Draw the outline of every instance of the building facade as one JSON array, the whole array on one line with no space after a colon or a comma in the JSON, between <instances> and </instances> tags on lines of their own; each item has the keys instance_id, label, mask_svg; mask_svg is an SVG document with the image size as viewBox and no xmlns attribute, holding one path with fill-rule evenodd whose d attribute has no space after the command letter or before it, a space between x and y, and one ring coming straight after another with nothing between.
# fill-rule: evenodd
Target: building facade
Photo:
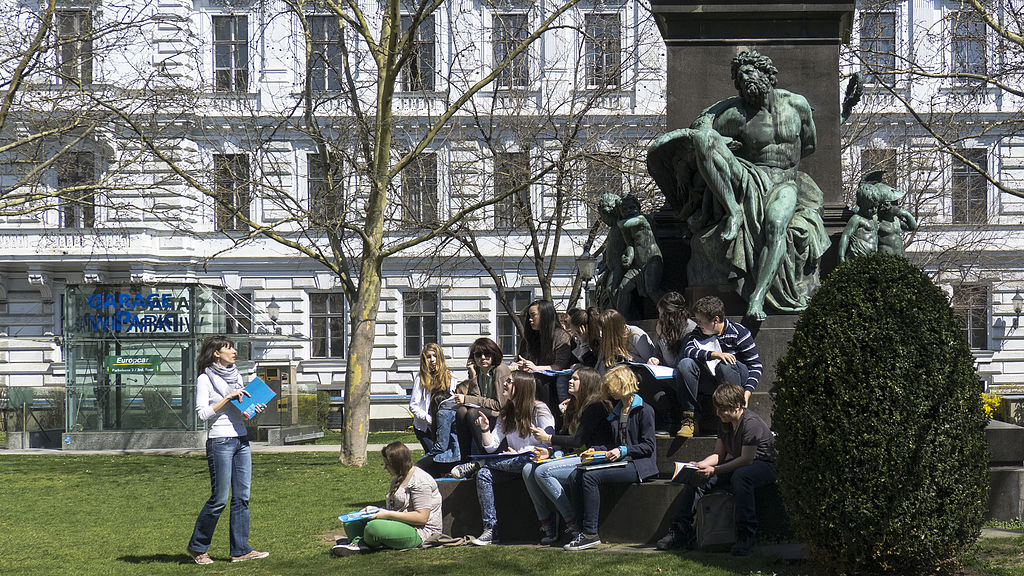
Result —
<instances>
[{"instance_id":1,"label":"building facade","mask_svg":"<svg viewBox=\"0 0 1024 576\"><path fill-rule=\"evenodd\" d=\"M515 325L507 313L548 295L562 308L582 302L575 258L601 245L592 200L604 192L636 193L650 210L660 205L644 167L645 146L665 129L665 49L650 13L636 0L549 5L543 2L454 0L426 13L412 5L396 19L395 88L390 105L379 101L380 68L389 62L381 10L368 4L364 14L335 14L319 3L201 1L113 4L66 1L48 15L44 4L4 2L5 77L20 79L0 124L5 144L0 151L0 387L35 390L33 406L53 408L48 428L69 426L68 399L69 293L99 286L205 285L220 288L211 302L240 343L243 369L252 374L284 374L296 390L342 394L351 317L346 295L362 257L360 237L375 189L370 164L380 156L367 138L386 109L392 111L383 247L395 253L385 260L372 365L373 418L381 422L406 418L401 399L410 389L423 343L439 341L457 378L463 376L468 345L479 336L492 337L510 356L515 350ZM1013 301L1024 279L1019 232L1024 213L1024 155L1016 65L1024 49L1002 41L972 10L957 3L914 0L859 4L842 71L866 76L865 98L844 127L844 180L851 196L862 173L883 167L921 227L908 238L907 251L948 291L979 361L979 373L992 387L1013 390L1024 364ZM995 21L1011 26L1015 6L1010 1L994 7ZM551 18L551 30L534 35Z\"/></svg>"}]
</instances>

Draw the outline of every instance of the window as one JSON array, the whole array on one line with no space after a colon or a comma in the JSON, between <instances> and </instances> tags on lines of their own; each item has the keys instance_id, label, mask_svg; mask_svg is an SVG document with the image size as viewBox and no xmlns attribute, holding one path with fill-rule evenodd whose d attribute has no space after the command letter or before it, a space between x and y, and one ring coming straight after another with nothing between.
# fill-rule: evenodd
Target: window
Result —
<instances>
[{"instance_id":1,"label":"window","mask_svg":"<svg viewBox=\"0 0 1024 576\"><path fill-rule=\"evenodd\" d=\"M252 295L238 292L231 291L225 293L225 303L224 301L226 324L226 333L231 334L248 334L252 332Z\"/></svg>"},{"instance_id":2,"label":"window","mask_svg":"<svg viewBox=\"0 0 1024 576\"><path fill-rule=\"evenodd\" d=\"M621 52L621 28L618 14L597 14L591 13L585 15L586 82L588 87L607 88L614 88L620 86Z\"/></svg>"},{"instance_id":3,"label":"window","mask_svg":"<svg viewBox=\"0 0 1024 576\"><path fill-rule=\"evenodd\" d=\"M961 319L964 332L969 344L972 349L988 349L988 289L986 285L964 284L954 288L952 302L953 309Z\"/></svg>"},{"instance_id":4,"label":"window","mask_svg":"<svg viewBox=\"0 0 1024 576\"><path fill-rule=\"evenodd\" d=\"M250 201L249 180L249 163L247 155L239 154L237 155L214 155L216 206L216 230L221 231L249 231L248 225Z\"/></svg>"},{"instance_id":5,"label":"window","mask_svg":"<svg viewBox=\"0 0 1024 576\"><path fill-rule=\"evenodd\" d=\"M617 155L609 154L595 154L586 156L585 177L585 196L588 207L588 225L596 221L598 217L596 209L598 199L604 194L610 194L621 195L623 186L622 164L620 159Z\"/></svg>"},{"instance_id":6,"label":"window","mask_svg":"<svg viewBox=\"0 0 1024 576\"><path fill-rule=\"evenodd\" d=\"M867 83L882 83L891 85L895 79L896 59L896 12L884 11L865 11L860 13L860 54L865 68L863 72Z\"/></svg>"},{"instance_id":7,"label":"window","mask_svg":"<svg viewBox=\"0 0 1024 576\"><path fill-rule=\"evenodd\" d=\"M527 13L499 13L494 15L492 23L492 34L493 64L497 67L525 41L529 34ZM506 66L500 70L495 81L498 88L515 88L528 86L529 80L529 69L528 50L523 50Z\"/></svg>"},{"instance_id":8,"label":"window","mask_svg":"<svg viewBox=\"0 0 1024 576\"><path fill-rule=\"evenodd\" d=\"M402 70L401 79L401 90L406 91L433 91L435 87L435 29L434 16L430 14L424 17L412 37L413 45L410 57ZM404 15L401 18L403 35L412 24L412 16Z\"/></svg>"},{"instance_id":9,"label":"window","mask_svg":"<svg viewBox=\"0 0 1024 576\"><path fill-rule=\"evenodd\" d=\"M342 68L344 64L341 46L341 36L337 18L332 16L309 16L307 20L309 30L310 50L308 66L312 90L341 90Z\"/></svg>"},{"instance_id":10,"label":"window","mask_svg":"<svg viewBox=\"0 0 1024 576\"><path fill-rule=\"evenodd\" d=\"M95 177L94 156L93 152L67 152L57 164L57 183L62 206L62 228L89 228L95 226Z\"/></svg>"},{"instance_id":11,"label":"window","mask_svg":"<svg viewBox=\"0 0 1024 576\"><path fill-rule=\"evenodd\" d=\"M519 336L514 320L499 301L498 306L498 343L505 358L514 359L516 354ZM518 316L533 300L533 291L505 291L506 301L511 305L514 314Z\"/></svg>"},{"instance_id":12,"label":"window","mask_svg":"<svg viewBox=\"0 0 1024 576\"><path fill-rule=\"evenodd\" d=\"M878 170L886 171L882 178L882 182L896 188L898 179L897 166L897 159L895 150L884 148L866 148L861 150L861 176L862 178L870 172Z\"/></svg>"},{"instance_id":13,"label":"window","mask_svg":"<svg viewBox=\"0 0 1024 576\"><path fill-rule=\"evenodd\" d=\"M494 164L494 195L498 197L509 194L494 204L495 218L495 227L501 229L510 229L522 225L529 216L529 187L527 183L529 179L529 155L525 152L495 153Z\"/></svg>"},{"instance_id":14,"label":"window","mask_svg":"<svg viewBox=\"0 0 1024 576\"><path fill-rule=\"evenodd\" d=\"M950 16L951 44L951 71L955 73L979 74L984 75L987 71L986 56L986 25L979 14L973 10L953 11Z\"/></svg>"},{"instance_id":15,"label":"window","mask_svg":"<svg viewBox=\"0 0 1024 576\"><path fill-rule=\"evenodd\" d=\"M92 83L93 62L92 45L92 25L90 12L86 10L56 10L56 17L58 69L59 81L63 83L73 83L88 84Z\"/></svg>"},{"instance_id":16,"label":"window","mask_svg":"<svg viewBox=\"0 0 1024 576\"><path fill-rule=\"evenodd\" d=\"M426 291L416 291L403 293L404 311L405 341L405 357L417 357L426 343L438 341L438 301L436 292Z\"/></svg>"},{"instance_id":17,"label":"window","mask_svg":"<svg viewBox=\"0 0 1024 576\"><path fill-rule=\"evenodd\" d=\"M987 182L986 177L955 156L953 160L951 189L952 197L952 223L987 223ZM960 151L962 156L982 170L987 170L987 151L983 149L966 149Z\"/></svg>"},{"instance_id":18,"label":"window","mask_svg":"<svg viewBox=\"0 0 1024 576\"><path fill-rule=\"evenodd\" d=\"M436 153L422 153L415 158L403 169L402 182L403 219L406 223L413 224L434 225L438 219L437 168Z\"/></svg>"},{"instance_id":19,"label":"window","mask_svg":"<svg viewBox=\"0 0 1024 576\"><path fill-rule=\"evenodd\" d=\"M340 162L333 162L326 167L319 154L307 154L307 189L309 202L308 209L308 218L310 225L321 227L332 227L338 224L343 217L345 210L344 201L343 177Z\"/></svg>"},{"instance_id":20,"label":"window","mask_svg":"<svg viewBox=\"0 0 1024 576\"><path fill-rule=\"evenodd\" d=\"M339 358L345 356L345 303L344 294L340 292L329 293L310 293L311 358Z\"/></svg>"},{"instance_id":21,"label":"window","mask_svg":"<svg viewBox=\"0 0 1024 576\"><path fill-rule=\"evenodd\" d=\"M213 16L213 23L214 71L215 75L214 82L216 91L235 92L244 92L248 90L249 77L248 64L248 41L247 16Z\"/></svg>"}]
</instances>

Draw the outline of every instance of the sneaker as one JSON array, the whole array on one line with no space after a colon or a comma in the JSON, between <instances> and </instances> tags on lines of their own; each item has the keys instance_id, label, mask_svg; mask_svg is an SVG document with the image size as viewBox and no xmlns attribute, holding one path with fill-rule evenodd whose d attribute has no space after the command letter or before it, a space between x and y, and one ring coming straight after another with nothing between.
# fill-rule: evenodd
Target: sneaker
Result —
<instances>
[{"instance_id":1,"label":"sneaker","mask_svg":"<svg viewBox=\"0 0 1024 576\"><path fill-rule=\"evenodd\" d=\"M197 552L187 548L187 554L191 557L195 564L204 565L211 564L215 561L205 552Z\"/></svg>"},{"instance_id":2,"label":"sneaker","mask_svg":"<svg viewBox=\"0 0 1024 576\"><path fill-rule=\"evenodd\" d=\"M260 559L269 556L269 552L263 551L252 550L244 555L232 557L232 562L241 562L256 559Z\"/></svg>"},{"instance_id":3,"label":"sneaker","mask_svg":"<svg viewBox=\"0 0 1024 576\"><path fill-rule=\"evenodd\" d=\"M753 553L756 541L754 535L749 533L744 533L737 536L737 540L733 545L730 550L731 555L736 556L749 556Z\"/></svg>"},{"instance_id":4,"label":"sneaker","mask_svg":"<svg viewBox=\"0 0 1024 576\"><path fill-rule=\"evenodd\" d=\"M473 545L480 546L484 546L489 545L497 541L495 540L493 528L485 528L480 536L471 539L470 541Z\"/></svg>"},{"instance_id":5,"label":"sneaker","mask_svg":"<svg viewBox=\"0 0 1024 576\"><path fill-rule=\"evenodd\" d=\"M456 466L452 468L450 473L451 477L458 479L467 478L474 474L479 469L481 465L479 461L470 461Z\"/></svg>"},{"instance_id":6,"label":"sneaker","mask_svg":"<svg viewBox=\"0 0 1024 576\"><path fill-rule=\"evenodd\" d=\"M660 430L655 430L655 437L658 438L670 438L671 436L670 432L667 430L662 430L658 429Z\"/></svg>"},{"instance_id":7,"label":"sneaker","mask_svg":"<svg viewBox=\"0 0 1024 576\"><path fill-rule=\"evenodd\" d=\"M575 538L563 547L564 550L569 551L573 551L584 550L596 547L601 544L598 534L587 534L579 533Z\"/></svg>"},{"instance_id":8,"label":"sneaker","mask_svg":"<svg viewBox=\"0 0 1024 576\"><path fill-rule=\"evenodd\" d=\"M350 542L344 544L340 544L333 546L331 551L333 556L340 557L344 557L366 553L370 551L370 547L362 543L358 538Z\"/></svg>"},{"instance_id":9,"label":"sneaker","mask_svg":"<svg viewBox=\"0 0 1024 576\"><path fill-rule=\"evenodd\" d=\"M682 420L680 428L676 433L676 437L690 438L694 436L695 432L695 425L694 414L692 411L682 412Z\"/></svg>"},{"instance_id":10,"label":"sneaker","mask_svg":"<svg viewBox=\"0 0 1024 576\"><path fill-rule=\"evenodd\" d=\"M543 535L540 541L540 545L548 546L558 542L560 538L557 528L557 521L552 521L546 524L542 524L541 528Z\"/></svg>"}]
</instances>

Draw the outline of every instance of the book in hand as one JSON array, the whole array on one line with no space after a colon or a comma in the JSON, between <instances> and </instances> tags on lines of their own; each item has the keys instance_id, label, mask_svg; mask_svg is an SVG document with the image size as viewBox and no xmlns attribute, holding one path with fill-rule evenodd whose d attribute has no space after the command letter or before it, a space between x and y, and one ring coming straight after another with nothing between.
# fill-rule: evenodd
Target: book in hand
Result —
<instances>
[{"instance_id":1,"label":"book in hand","mask_svg":"<svg viewBox=\"0 0 1024 576\"><path fill-rule=\"evenodd\" d=\"M250 396L244 396L238 400L232 400L231 403L237 407L247 419L253 418L256 414L254 406L258 404L267 404L277 395L260 377L256 377L244 388Z\"/></svg>"},{"instance_id":2,"label":"book in hand","mask_svg":"<svg viewBox=\"0 0 1024 576\"><path fill-rule=\"evenodd\" d=\"M577 468L583 470L593 470L622 467L626 466L628 460L624 458L614 461L605 460L599 463L583 464L578 465Z\"/></svg>"},{"instance_id":3,"label":"book in hand","mask_svg":"<svg viewBox=\"0 0 1024 576\"><path fill-rule=\"evenodd\" d=\"M672 379L674 376L675 369L670 366L658 365L635 362L629 362L627 365L646 368L651 375L656 379L661 380Z\"/></svg>"},{"instance_id":4,"label":"book in hand","mask_svg":"<svg viewBox=\"0 0 1024 576\"><path fill-rule=\"evenodd\" d=\"M341 522L351 522L373 517L380 509L374 506L370 506L365 509L337 516Z\"/></svg>"},{"instance_id":5,"label":"book in hand","mask_svg":"<svg viewBox=\"0 0 1024 576\"><path fill-rule=\"evenodd\" d=\"M674 472L671 478L671 482L684 482L690 474L690 471L700 469L697 465L687 462L678 462L678 461L673 464L675 465Z\"/></svg>"}]
</instances>

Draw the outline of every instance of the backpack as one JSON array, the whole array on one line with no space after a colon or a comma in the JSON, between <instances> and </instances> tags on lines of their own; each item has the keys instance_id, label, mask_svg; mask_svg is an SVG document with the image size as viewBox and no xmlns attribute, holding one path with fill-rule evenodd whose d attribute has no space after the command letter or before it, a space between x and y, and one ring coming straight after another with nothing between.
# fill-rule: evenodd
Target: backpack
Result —
<instances>
[{"instance_id":1,"label":"backpack","mask_svg":"<svg viewBox=\"0 0 1024 576\"><path fill-rule=\"evenodd\" d=\"M735 541L736 535L734 516L735 503L733 494L725 491L713 491L700 498L697 503L696 522L697 548L702 551L714 552L727 551Z\"/></svg>"}]
</instances>

